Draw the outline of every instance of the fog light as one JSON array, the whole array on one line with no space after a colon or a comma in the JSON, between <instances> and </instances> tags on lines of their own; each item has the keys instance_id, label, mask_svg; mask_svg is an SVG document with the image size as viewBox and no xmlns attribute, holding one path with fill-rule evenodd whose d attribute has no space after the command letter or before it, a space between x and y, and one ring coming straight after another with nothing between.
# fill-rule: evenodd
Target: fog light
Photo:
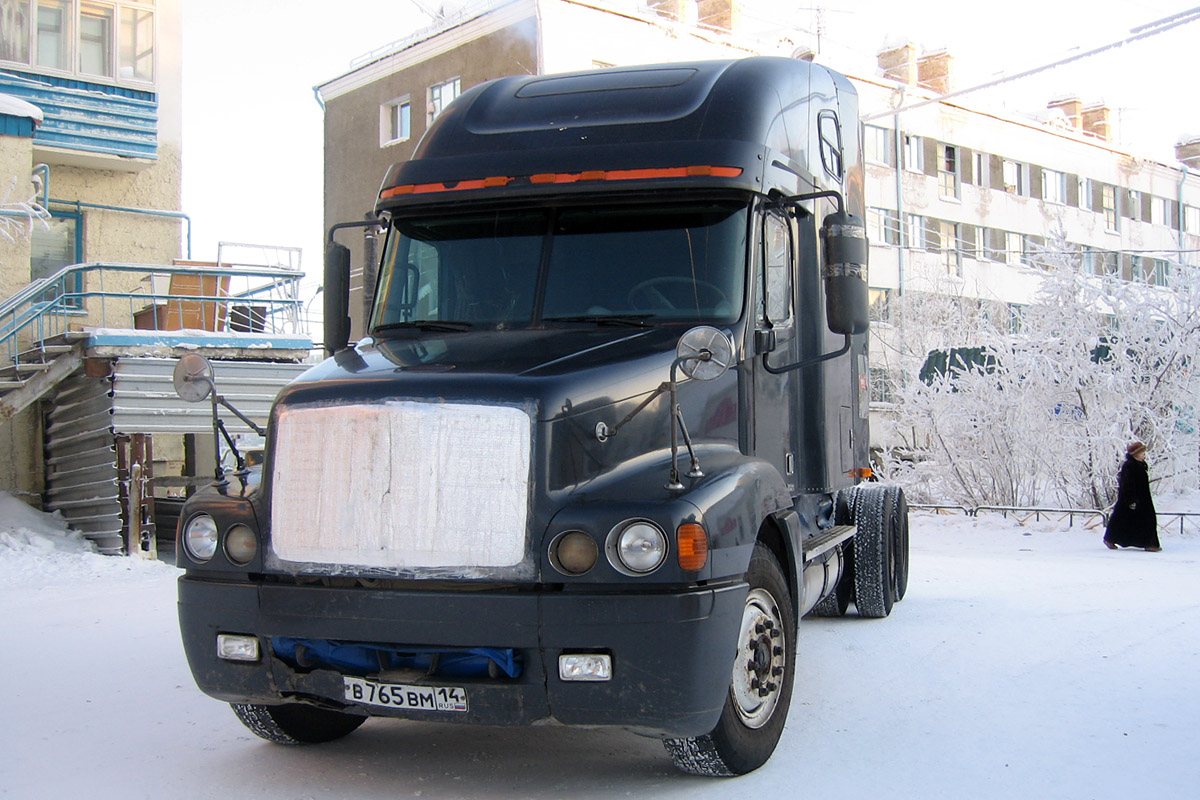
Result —
<instances>
[{"instance_id":1,"label":"fog light","mask_svg":"<svg viewBox=\"0 0 1200 800\"><path fill-rule=\"evenodd\" d=\"M236 524L228 531L225 538L225 551L231 562L240 566L246 566L254 557L257 550L257 538L252 530L244 524Z\"/></svg>"},{"instance_id":2,"label":"fog light","mask_svg":"<svg viewBox=\"0 0 1200 800\"><path fill-rule=\"evenodd\" d=\"M562 654L559 658L559 676L562 681L611 681L612 673L611 656L604 654Z\"/></svg>"},{"instance_id":3,"label":"fog light","mask_svg":"<svg viewBox=\"0 0 1200 800\"><path fill-rule=\"evenodd\" d=\"M226 634L217 634L217 654L220 659L232 661L253 662L259 661L259 646L258 639L253 636Z\"/></svg>"}]
</instances>

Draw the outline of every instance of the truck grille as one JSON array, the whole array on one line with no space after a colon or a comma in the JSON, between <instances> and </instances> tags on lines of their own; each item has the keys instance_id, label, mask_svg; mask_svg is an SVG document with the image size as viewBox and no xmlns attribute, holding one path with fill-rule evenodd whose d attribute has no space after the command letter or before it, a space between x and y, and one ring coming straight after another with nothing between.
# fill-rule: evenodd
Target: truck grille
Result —
<instances>
[{"instance_id":1,"label":"truck grille","mask_svg":"<svg viewBox=\"0 0 1200 800\"><path fill-rule=\"evenodd\" d=\"M511 407L402 401L348 406L284 408L277 418L271 488L272 550L284 562L357 566L402 570L438 568L442 571L515 566L524 559L529 495L531 417L525 410Z\"/></svg>"}]
</instances>

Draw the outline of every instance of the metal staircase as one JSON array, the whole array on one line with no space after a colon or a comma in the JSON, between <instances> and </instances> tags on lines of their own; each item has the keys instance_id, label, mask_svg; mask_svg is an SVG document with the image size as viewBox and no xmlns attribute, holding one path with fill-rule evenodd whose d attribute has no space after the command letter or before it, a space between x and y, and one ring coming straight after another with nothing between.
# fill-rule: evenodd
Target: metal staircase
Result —
<instances>
[{"instance_id":1,"label":"metal staircase","mask_svg":"<svg viewBox=\"0 0 1200 800\"><path fill-rule=\"evenodd\" d=\"M0 304L0 425L40 402L45 475L43 506L56 511L106 553L155 557L153 435L211 432L207 409L188 406L173 395L170 378L175 360L185 352L198 352L216 359L223 392L241 400L255 420L264 425L275 393L306 367L300 363L311 350L299 296L300 271L294 268L235 265L198 265L193 262L168 265L97 263L72 265L43 280L33 282ZM163 479L189 482L188 476Z\"/></svg>"}]
</instances>

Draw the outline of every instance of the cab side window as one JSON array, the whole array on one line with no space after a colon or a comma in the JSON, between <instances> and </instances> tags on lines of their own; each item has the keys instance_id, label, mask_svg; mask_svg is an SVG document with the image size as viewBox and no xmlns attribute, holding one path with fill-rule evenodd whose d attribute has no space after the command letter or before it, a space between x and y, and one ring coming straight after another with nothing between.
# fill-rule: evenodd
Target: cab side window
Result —
<instances>
[{"instance_id":1,"label":"cab side window","mask_svg":"<svg viewBox=\"0 0 1200 800\"><path fill-rule=\"evenodd\" d=\"M790 225L784 216L772 212L765 215L763 233L764 305L765 319L772 327L789 326L792 319L792 295L791 278L792 246Z\"/></svg>"}]
</instances>

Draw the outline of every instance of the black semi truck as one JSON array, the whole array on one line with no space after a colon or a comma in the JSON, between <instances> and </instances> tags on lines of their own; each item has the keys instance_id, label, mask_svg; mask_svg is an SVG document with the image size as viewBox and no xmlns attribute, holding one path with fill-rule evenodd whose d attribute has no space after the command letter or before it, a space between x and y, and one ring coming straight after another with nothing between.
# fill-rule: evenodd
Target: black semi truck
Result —
<instances>
[{"instance_id":1,"label":"black semi truck","mask_svg":"<svg viewBox=\"0 0 1200 800\"><path fill-rule=\"evenodd\" d=\"M806 614L886 616L905 591L908 568L907 507L901 490L868 481L867 301L862 169L856 92L845 78L819 65L785 59L753 58L507 78L473 87L438 116L409 160L389 169L374 208L387 233L365 337L348 347L348 251L330 237L325 286L327 359L283 390L272 409L261 483L224 479L190 499L181 515L179 609L184 647L199 688L226 702L256 734L279 743L316 743L345 736L371 716L498 725L616 726L661 739L681 770L706 775L743 774L765 763L777 744L792 698L798 621ZM184 394L201 400L212 387L211 370L189 358L176 375Z\"/></svg>"}]
</instances>

